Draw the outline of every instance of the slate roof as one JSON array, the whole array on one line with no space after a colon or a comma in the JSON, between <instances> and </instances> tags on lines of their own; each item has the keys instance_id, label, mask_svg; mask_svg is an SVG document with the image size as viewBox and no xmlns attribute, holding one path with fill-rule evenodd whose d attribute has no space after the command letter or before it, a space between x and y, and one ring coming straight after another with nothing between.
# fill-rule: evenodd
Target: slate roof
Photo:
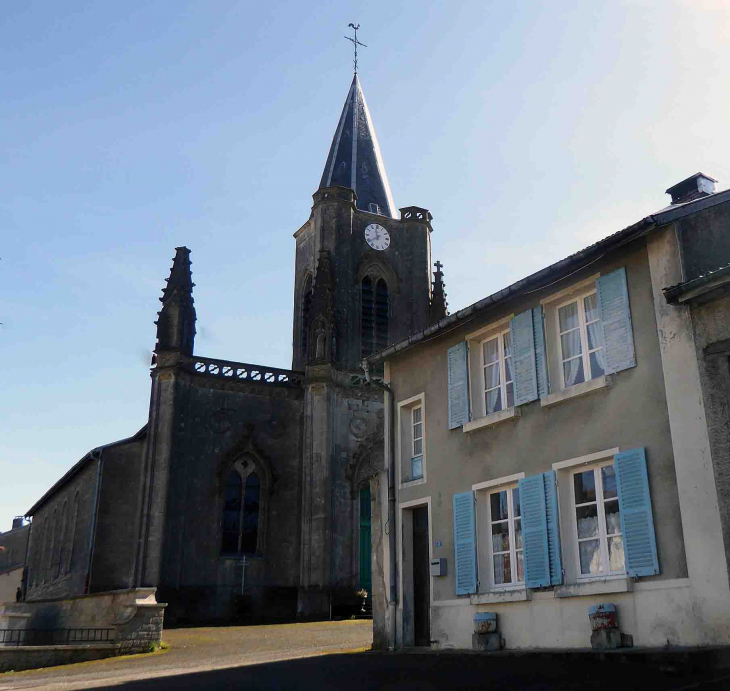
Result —
<instances>
[{"instance_id":1,"label":"slate roof","mask_svg":"<svg viewBox=\"0 0 730 691\"><path fill-rule=\"evenodd\" d=\"M396 209L392 196L375 131L358 77L354 75L330 149L319 187L341 186L355 190L357 197L357 207L365 211L371 211L370 204L376 204L383 215L395 218Z\"/></svg>"}]
</instances>

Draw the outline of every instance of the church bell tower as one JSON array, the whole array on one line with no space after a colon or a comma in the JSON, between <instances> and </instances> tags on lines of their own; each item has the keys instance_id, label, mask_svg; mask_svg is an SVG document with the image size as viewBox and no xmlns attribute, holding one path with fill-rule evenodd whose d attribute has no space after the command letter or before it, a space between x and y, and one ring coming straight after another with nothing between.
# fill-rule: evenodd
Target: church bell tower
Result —
<instances>
[{"instance_id":1,"label":"church bell tower","mask_svg":"<svg viewBox=\"0 0 730 691\"><path fill-rule=\"evenodd\" d=\"M433 313L431 305L430 241L432 215L425 209L413 206L396 210L374 126L359 79L354 75L334 135L309 219L295 234L296 254L293 338L293 370L304 370L308 364L328 362L339 370L358 371L362 358L427 326Z\"/></svg>"}]
</instances>

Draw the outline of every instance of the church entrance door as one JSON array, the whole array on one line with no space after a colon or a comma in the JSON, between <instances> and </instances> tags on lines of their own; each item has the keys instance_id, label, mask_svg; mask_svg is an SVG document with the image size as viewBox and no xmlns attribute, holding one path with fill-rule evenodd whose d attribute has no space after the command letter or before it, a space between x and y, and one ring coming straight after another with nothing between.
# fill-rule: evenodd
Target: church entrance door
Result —
<instances>
[{"instance_id":1,"label":"church entrance door","mask_svg":"<svg viewBox=\"0 0 730 691\"><path fill-rule=\"evenodd\" d=\"M372 593L371 550L371 497L370 488L367 487L360 490L360 511L359 534L359 586L368 592L368 598Z\"/></svg>"}]
</instances>

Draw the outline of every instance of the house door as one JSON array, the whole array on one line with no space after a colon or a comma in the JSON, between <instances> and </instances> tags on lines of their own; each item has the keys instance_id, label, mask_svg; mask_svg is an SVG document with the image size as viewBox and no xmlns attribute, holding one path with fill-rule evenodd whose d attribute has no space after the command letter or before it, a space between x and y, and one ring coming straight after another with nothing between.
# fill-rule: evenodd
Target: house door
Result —
<instances>
[{"instance_id":1,"label":"house door","mask_svg":"<svg viewBox=\"0 0 730 691\"><path fill-rule=\"evenodd\" d=\"M412 510L413 521L413 591L414 613L414 645L419 646L430 646L430 628L429 621L430 607L429 542L428 519L428 507L419 507Z\"/></svg>"},{"instance_id":2,"label":"house door","mask_svg":"<svg viewBox=\"0 0 730 691\"><path fill-rule=\"evenodd\" d=\"M361 489L359 494L360 500L359 544L359 587L367 591L371 597L372 591L371 554L372 550L371 545L371 495L369 486Z\"/></svg>"}]
</instances>

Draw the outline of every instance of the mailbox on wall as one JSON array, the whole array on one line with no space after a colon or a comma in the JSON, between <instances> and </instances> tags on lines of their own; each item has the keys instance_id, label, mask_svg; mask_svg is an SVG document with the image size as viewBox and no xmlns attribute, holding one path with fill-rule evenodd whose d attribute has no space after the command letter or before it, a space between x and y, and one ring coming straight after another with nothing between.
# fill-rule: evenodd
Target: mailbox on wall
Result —
<instances>
[{"instance_id":1,"label":"mailbox on wall","mask_svg":"<svg viewBox=\"0 0 730 691\"><path fill-rule=\"evenodd\" d=\"M438 558L430 560L430 575L434 577L447 576L447 562L446 558Z\"/></svg>"}]
</instances>

